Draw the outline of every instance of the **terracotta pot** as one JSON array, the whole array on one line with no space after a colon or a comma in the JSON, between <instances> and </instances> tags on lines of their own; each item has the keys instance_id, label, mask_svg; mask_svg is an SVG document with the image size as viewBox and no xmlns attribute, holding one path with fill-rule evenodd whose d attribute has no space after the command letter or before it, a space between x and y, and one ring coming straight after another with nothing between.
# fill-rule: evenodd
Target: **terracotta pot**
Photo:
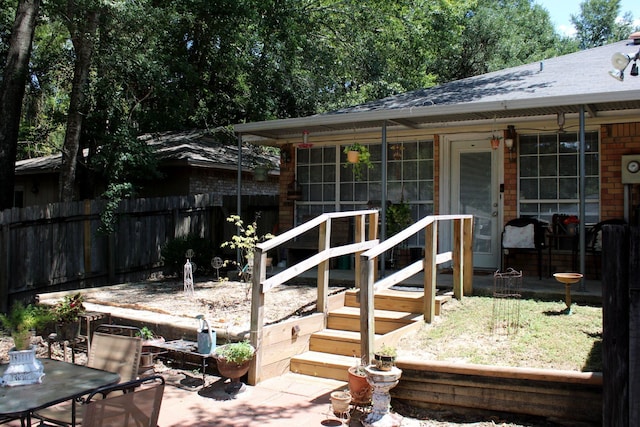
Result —
<instances>
[{"instance_id":1,"label":"terracotta pot","mask_svg":"<svg viewBox=\"0 0 640 427\"><path fill-rule=\"evenodd\" d=\"M352 397L351 401L354 405L363 406L370 404L372 395L372 388L367 379L366 374L359 375L356 371L356 367L352 367L348 369L348 379L349 391Z\"/></svg>"},{"instance_id":2,"label":"terracotta pot","mask_svg":"<svg viewBox=\"0 0 640 427\"><path fill-rule=\"evenodd\" d=\"M230 394L240 392L244 390L244 385L240 380L241 377L245 375L249 371L251 360L248 360L239 364L228 362L223 358L218 357L217 362L217 366L219 374L222 376L230 379L232 381L225 387L225 391Z\"/></svg>"},{"instance_id":3,"label":"terracotta pot","mask_svg":"<svg viewBox=\"0 0 640 427\"><path fill-rule=\"evenodd\" d=\"M349 163L358 163L360 154L359 151L348 151L347 154L347 159Z\"/></svg>"},{"instance_id":4,"label":"terracotta pot","mask_svg":"<svg viewBox=\"0 0 640 427\"><path fill-rule=\"evenodd\" d=\"M332 408L333 413L343 414L349 411L350 404L352 397L350 392L344 391L335 391L331 393L330 397Z\"/></svg>"}]
</instances>

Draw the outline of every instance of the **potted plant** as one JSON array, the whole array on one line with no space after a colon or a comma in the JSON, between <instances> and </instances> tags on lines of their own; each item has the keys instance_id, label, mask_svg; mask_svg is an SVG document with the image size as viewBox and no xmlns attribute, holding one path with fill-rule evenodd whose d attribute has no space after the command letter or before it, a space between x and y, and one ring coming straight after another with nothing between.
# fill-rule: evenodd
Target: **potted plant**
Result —
<instances>
[{"instance_id":1,"label":"potted plant","mask_svg":"<svg viewBox=\"0 0 640 427\"><path fill-rule=\"evenodd\" d=\"M374 353L374 364L377 369L383 371L389 371L395 366L395 362L397 355L397 350L395 347L384 344L378 349Z\"/></svg>"},{"instance_id":2,"label":"potted plant","mask_svg":"<svg viewBox=\"0 0 640 427\"><path fill-rule=\"evenodd\" d=\"M386 210L387 232L387 237L390 237L407 228L413 221L409 204L405 202L403 196L399 203L389 203ZM401 248L398 249L398 254L394 254L395 248L392 252L390 263L402 267L408 264L410 259L410 255L405 243L401 244Z\"/></svg>"},{"instance_id":3,"label":"potted plant","mask_svg":"<svg viewBox=\"0 0 640 427\"><path fill-rule=\"evenodd\" d=\"M251 362L255 354L255 349L247 340L239 342L226 344L218 347L213 351L216 357L218 370L221 375L230 379L231 381L225 389L228 393L236 393L242 391L244 384L240 383L240 378L248 372Z\"/></svg>"},{"instance_id":4,"label":"potted plant","mask_svg":"<svg viewBox=\"0 0 640 427\"><path fill-rule=\"evenodd\" d=\"M50 321L51 317L49 311L40 307L30 305L24 306L21 302L16 302L8 314L0 314L0 321L3 327L9 331L14 341L14 348L8 352L9 358L9 366L6 370L1 380L3 384L11 386L16 385L22 385L40 383L44 374L42 364L36 359L35 352L35 348L31 344L31 338L34 330L43 326Z\"/></svg>"},{"instance_id":5,"label":"potted plant","mask_svg":"<svg viewBox=\"0 0 640 427\"><path fill-rule=\"evenodd\" d=\"M358 406L365 406L370 404L372 395L373 388L368 382L366 372L362 364L360 359L354 356L355 364L348 368L348 386L351 397L351 402Z\"/></svg>"},{"instance_id":6,"label":"potted plant","mask_svg":"<svg viewBox=\"0 0 640 427\"><path fill-rule=\"evenodd\" d=\"M143 326L138 333L142 340L142 348L140 358L140 368L147 369L154 365L154 358L157 353L154 348L154 344L164 342L164 338L155 334L149 327Z\"/></svg>"},{"instance_id":7,"label":"potted plant","mask_svg":"<svg viewBox=\"0 0 640 427\"><path fill-rule=\"evenodd\" d=\"M491 144L491 148L495 150L495 149L499 148L500 142L501 137L495 134L494 133L490 139Z\"/></svg>"},{"instance_id":8,"label":"potted plant","mask_svg":"<svg viewBox=\"0 0 640 427\"><path fill-rule=\"evenodd\" d=\"M72 295L67 295L58 303L53 306L51 310L58 340L71 340L78 336L80 331L80 324L77 317L85 312L85 308L83 304L84 298L80 292Z\"/></svg>"},{"instance_id":9,"label":"potted plant","mask_svg":"<svg viewBox=\"0 0 640 427\"><path fill-rule=\"evenodd\" d=\"M346 146L343 151L347 156L347 162L344 166L346 167L350 165L353 167L354 176L356 180L360 180L363 172L363 168L371 169L373 166L370 159L370 152L367 146L354 142L353 144Z\"/></svg>"},{"instance_id":10,"label":"potted plant","mask_svg":"<svg viewBox=\"0 0 640 427\"><path fill-rule=\"evenodd\" d=\"M342 415L348 413L352 397L350 392L347 390L342 391L335 391L330 394L330 399L333 413Z\"/></svg>"}]
</instances>

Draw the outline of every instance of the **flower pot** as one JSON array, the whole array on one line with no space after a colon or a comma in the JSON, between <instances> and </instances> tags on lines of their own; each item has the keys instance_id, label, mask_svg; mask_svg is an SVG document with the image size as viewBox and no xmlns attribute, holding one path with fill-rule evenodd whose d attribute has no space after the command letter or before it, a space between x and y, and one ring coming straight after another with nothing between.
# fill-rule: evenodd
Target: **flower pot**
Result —
<instances>
[{"instance_id":1,"label":"flower pot","mask_svg":"<svg viewBox=\"0 0 640 427\"><path fill-rule=\"evenodd\" d=\"M219 374L222 376L230 379L232 381L225 387L225 391L230 394L238 393L244 390L244 385L240 380L241 377L245 375L249 371L251 360L240 363L229 362L222 358L218 357L217 362L217 366Z\"/></svg>"},{"instance_id":2,"label":"flower pot","mask_svg":"<svg viewBox=\"0 0 640 427\"><path fill-rule=\"evenodd\" d=\"M347 154L347 161L350 163L358 163L359 161L360 154L359 151L348 151Z\"/></svg>"},{"instance_id":3,"label":"flower pot","mask_svg":"<svg viewBox=\"0 0 640 427\"><path fill-rule=\"evenodd\" d=\"M8 352L9 358L9 364L1 380L2 385L11 386L34 384L41 383L44 375L44 369L42 363L35 357L35 347L32 346L29 350L13 350Z\"/></svg>"},{"instance_id":4,"label":"flower pot","mask_svg":"<svg viewBox=\"0 0 640 427\"><path fill-rule=\"evenodd\" d=\"M56 323L55 328L57 339L61 341L69 341L74 339L79 336L80 328L80 324L77 320L76 322Z\"/></svg>"},{"instance_id":5,"label":"flower pot","mask_svg":"<svg viewBox=\"0 0 640 427\"><path fill-rule=\"evenodd\" d=\"M383 371L391 371L391 370L395 364L395 357L393 356L383 355L374 353L374 365L378 370Z\"/></svg>"},{"instance_id":6,"label":"flower pot","mask_svg":"<svg viewBox=\"0 0 640 427\"><path fill-rule=\"evenodd\" d=\"M351 401L354 405L365 406L370 404L373 390L367 379L366 374L360 374L356 371L357 367L352 367L348 369L348 379L349 391L352 397Z\"/></svg>"},{"instance_id":7,"label":"flower pot","mask_svg":"<svg viewBox=\"0 0 640 427\"><path fill-rule=\"evenodd\" d=\"M346 391L335 391L330 394L330 399L332 407L332 411L337 414L343 414L349 411L351 401L352 397L350 393Z\"/></svg>"}]
</instances>

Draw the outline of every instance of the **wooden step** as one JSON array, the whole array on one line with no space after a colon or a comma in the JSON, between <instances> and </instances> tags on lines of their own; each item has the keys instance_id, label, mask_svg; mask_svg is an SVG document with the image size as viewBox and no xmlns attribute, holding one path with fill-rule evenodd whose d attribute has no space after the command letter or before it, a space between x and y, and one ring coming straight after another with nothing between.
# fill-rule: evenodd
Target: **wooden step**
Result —
<instances>
[{"instance_id":1,"label":"wooden step","mask_svg":"<svg viewBox=\"0 0 640 427\"><path fill-rule=\"evenodd\" d=\"M383 310L374 310L375 328L376 333L384 334L417 321L421 319L421 314L414 313ZM327 324L327 328L348 331L360 331L360 312L359 308L351 307L345 307L331 311L328 315Z\"/></svg>"},{"instance_id":2,"label":"wooden step","mask_svg":"<svg viewBox=\"0 0 640 427\"><path fill-rule=\"evenodd\" d=\"M376 293L374 299L374 305L376 309L407 312L419 313L424 310L423 305L424 296L423 292L399 291L388 289ZM348 290L345 294L345 305L352 307L359 307L359 303L357 300L359 290Z\"/></svg>"},{"instance_id":3,"label":"wooden step","mask_svg":"<svg viewBox=\"0 0 640 427\"><path fill-rule=\"evenodd\" d=\"M348 381L348 375L347 371L349 367L354 366L358 360L354 357L317 352L313 351L309 351L291 358L290 368L291 372L318 377L334 379L344 381Z\"/></svg>"},{"instance_id":4,"label":"wooden step","mask_svg":"<svg viewBox=\"0 0 640 427\"><path fill-rule=\"evenodd\" d=\"M310 338L309 347L310 351L314 351L340 355L360 357L361 349L360 332L330 329L326 329L319 332L313 333ZM382 337L382 335L376 335L376 339Z\"/></svg>"}]
</instances>

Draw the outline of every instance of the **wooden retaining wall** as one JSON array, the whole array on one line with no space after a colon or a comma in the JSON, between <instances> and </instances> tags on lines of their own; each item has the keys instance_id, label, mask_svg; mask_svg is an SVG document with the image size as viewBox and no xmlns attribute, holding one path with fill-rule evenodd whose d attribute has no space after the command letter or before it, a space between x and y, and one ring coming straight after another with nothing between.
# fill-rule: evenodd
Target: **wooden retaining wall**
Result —
<instances>
[{"instance_id":1,"label":"wooden retaining wall","mask_svg":"<svg viewBox=\"0 0 640 427\"><path fill-rule=\"evenodd\" d=\"M410 361L398 360L397 365L403 372L398 386L391 390L392 399L416 407L435 409L492 411L557 418L572 421L584 421L598 424L602 418L602 374L567 371L490 366L430 361Z\"/></svg>"}]
</instances>

